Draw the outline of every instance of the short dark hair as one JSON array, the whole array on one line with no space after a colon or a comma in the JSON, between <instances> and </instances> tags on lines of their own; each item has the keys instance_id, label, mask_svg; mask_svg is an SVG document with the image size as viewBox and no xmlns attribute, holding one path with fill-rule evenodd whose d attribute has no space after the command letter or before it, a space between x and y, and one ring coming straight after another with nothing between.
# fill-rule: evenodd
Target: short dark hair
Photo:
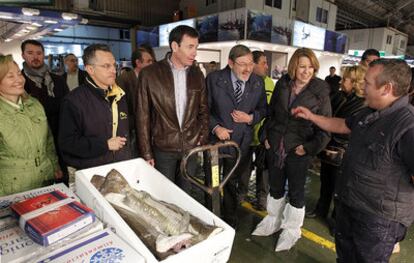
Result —
<instances>
[{"instance_id":1,"label":"short dark hair","mask_svg":"<svg viewBox=\"0 0 414 263\"><path fill-rule=\"evenodd\" d=\"M143 48L139 48L137 49L132 53L131 58L131 62L134 69L137 65L136 66L136 61L137 59L141 61L142 63L142 53L145 52L150 53L148 52L144 49Z\"/></svg>"},{"instance_id":2,"label":"short dark hair","mask_svg":"<svg viewBox=\"0 0 414 263\"><path fill-rule=\"evenodd\" d=\"M154 51L151 45L147 44L148 43L144 43L140 45L139 48L146 50L144 51L150 54L154 62L156 61L156 59Z\"/></svg>"},{"instance_id":3,"label":"short dark hair","mask_svg":"<svg viewBox=\"0 0 414 263\"><path fill-rule=\"evenodd\" d=\"M333 66L332 66L328 69L335 69L335 70L337 69Z\"/></svg>"},{"instance_id":4,"label":"short dark hair","mask_svg":"<svg viewBox=\"0 0 414 263\"><path fill-rule=\"evenodd\" d=\"M375 56L380 57L380 54L378 50L374 49L368 49L366 50L365 50L361 58L361 60L366 60L368 56Z\"/></svg>"},{"instance_id":5,"label":"short dark hair","mask_svg":"<svg viewBox=\"0 0 414 263\"><path fill-rule=\"evenodd\" d=\"M193 38L199 38L199 34L197 30L189 26L185 25L179 25L172 30L169 35L169 45L171 49L172 42L174 42L178 43L179 46L181 42L184 35L186 35Z\"/></svg>"},{"instance_id":6,"label":"short dark hair","mask_svg":"<svg viewBox=\"0 0 414 263\"><path fill-rule=\"evenodd\" d=\"M94 63L90 62L95 59L96 50L97 51L101 51L108 52L112 53L108 45L102 44L93 44L84 49L84 53L82 57L84 66L85 65L90 65Z\"/></svg>"},{"instance_id":7,"label":"short dark hair","mask_svg":"<svg viewBox=\"0 0 414 263\"><path fill-rule=\"evenodd\" d=\"M26 45L31 44L29 45L40 46L43 52L44 52L44 47L42 43L36 40L30 39L23 41L21 45L21 51L23 52L25 51Z\"/></svg>"},{"instance_id":8,"label":"short dark hair","mask_svg":"<svg viewBox=\"0 0 414 263\"><path fill-rule=\"evenodd\" d=\"M412 76L411 69L405 61L400 59L379 59L371 62L369 65L370 68L376 66L382 66L382 71L376 78L376 83L377 87L384 85L389 82L393 84L393 95L396 97L407 95L410 89L410 84Z\"/></svg>"},{"instance_id":9,"label":"short dark hair","mask_svg":"<svg viewBox=\"0 0 414 263\"><path fill-rule=\"evenodd\" d=\"M65 55L64 58L65 59L70 56L75 56L76 57L73 53L69 53Z\"/></svg>"},{"instance_id":10,"label":"short dark hair","mask_svg":"<svg viewBox=\"0 0 414 263\"><path fill-rule=\"evenodd\" d=\"M246 46L240 44L233 47L232 48L229 53L229 59L233 61L233 62L239 57L246 56L244 55L250 54L252 53L250 49Z\"/></svg>"},{"instance_id":11,"label":"short dark hair","mask_svg":"<svg viewBox=\"0 0 414 263\"><path fill-rule=\"evenodd\" d=\"M257 50L252 52L253 56L253 60L256 65L259 61L260 57L265 56L265 53L263 51L259 51Z\"/></svg>"}]
</instances>

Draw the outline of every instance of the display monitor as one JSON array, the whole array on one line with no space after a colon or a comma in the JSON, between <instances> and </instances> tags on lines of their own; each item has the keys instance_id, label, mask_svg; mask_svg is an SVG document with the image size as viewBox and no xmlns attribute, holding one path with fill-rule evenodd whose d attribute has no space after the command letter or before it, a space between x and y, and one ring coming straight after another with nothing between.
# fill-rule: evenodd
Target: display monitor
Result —
<instances>
[{"instance_id":1,"label":"display monitor","mask_svg":"<svg viewBox=\"0 0 414 263\"><path fill-rule=\"evenodd\" d=\"M345 34L342 34L337 32L326 30L325 40L324 49L326 51L344 54L345 52L347 37Z\"/></svg>"},{"instance_id":2,"label":"display monitor","mask_svg":"<svg viewBox=\"0 0 414 263\"><path fill-rule=\"evenodd\" d=\"M305 47L318 50L323 50L325 41L325 29L301 22L302 21L295 21L294 26L293 42L293 46L301 47Z\"/></svg>"},{"instance_id":3,"label":"display monitor","mask_svg":"<svg viewBox=\"0 0 414 263\"><path fill-rule=\"evenodd\" d=\"M180 25L186 25L195 28L195 19L188 19L186 20L178 21L176 22L163 25L160 25L159 28L159 45L160 47L165 46L169 46L169 35L172 30L176 27Z\"/></svg>"}]
</instances>

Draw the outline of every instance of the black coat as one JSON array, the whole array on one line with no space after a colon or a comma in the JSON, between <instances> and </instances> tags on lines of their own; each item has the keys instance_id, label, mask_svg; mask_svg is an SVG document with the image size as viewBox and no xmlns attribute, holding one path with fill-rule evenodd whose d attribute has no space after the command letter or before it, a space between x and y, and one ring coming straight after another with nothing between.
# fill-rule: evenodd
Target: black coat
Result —
<instances>
[{"instance_id":1,"label":"black coat","mask_svg":"<svg viewBox=\"0 0 414 263\"><path fill-rule=\"evenodd\" d=\"M240 147L243 153L247 151L251 143L253 135L253 128L255 124L259 122L265 117L267 105L266 100L266 96L263 79L253 73L246 83L242 98L238 105L236 102L233 85L231 79L231 69L227 66L225 69L213 72L208 75L206 80L208 93L208 101L210 113L210 131L212 143L219 139L211 132L218 125L234 131L231 134L231 140L235 141ZM249 125L245 123L235 123L230 114L234 110L239 110L249 114L253 114L253 122Z\"/></svg>"},{"instance_id":2,"label":"black coat","mask_svg":"<svg viewBox=\"0 0 414 263\"><path fill-rule=\"evenodd\" d=\"M26 80L25 85L25 89L27 93L39 100L43 107L44 107L48 122L56 142L59 125L59 116L60 108L62 101L64 97L69 91L65 80L61 76L51 73L50 74L54 84L54 93L55 97L48 96L47 88L38 88L34 82L26 76L23 70L22 72Z\"/></svg>"},{"instance_id":3,"label":"black coat","mask_svg":"<svg viewBox=\"0 0 414 263\"><path fill-rule=\"evenodd\" d=\"M87 72L83 70L79 69L78 70L78 80L79 86L85 83L87 74ZM67 79L67 72L66 72L62 75L66 83Z\"/></svg>"},{"instance_id":4,"label":"black coat","mask_svg":"<svg viewBox=\"0 0 414 263\"><path fill-rule=\"evenodd\" d=\"M271 100L269 107L269 115L265 123L264 132L260 140L268 139L273 151L277 151L280 142L283 138L286 153L291 153L298 145L303 145L307 154L313 156L325 148L330 138L330 134L320 129L310 121L301 118L297 118L291 114L291 109L302 105L318 115L331 116L331 106L329 96L329 88L326 82L318 78L312 79L309 83L297 96L292 105L288 105L291 92L291 80L287 73L277 82Z\"/></svg>"},{"instance_id":5,"label":"black coat","mask_svg":"<svg viewBox=\"0 0 414 263\"><path fill-rule=\"evenodd\" d=\"M346 125L351 131L350 141L343 161L342 174L338 179L335 191L339 200L355 210L404 224L407 228L414 221L414 191L411 179L414 169L412 158L414 152L412 145L414 138L414 107L408 104L408 96L404 96L395 101L388 107L379 111L374 110L368 107L362 110L356 115L346 119Z\"/></svg>"},{"instance_id":6,"label":"black coat","mask_svg":"<svg viewBox=\"0 0 414 263\"><path fill-rule=\"evenodd\" d=\"M364 98L359 97L354 94L356 93L347 94L343 91L339 91L331 100L332 108L332 116L345 119L356 114L366 106L364 103ZM329 144L331 146L340 146L345 148L349 141L349 134L332 134L332 139Z\"/></svg>"},{"instance_id":7,"label":"black coat","mask_svg":"<svg viewBox=\"0 0 414 263\"><path fill-rule=\"evenodd\" d=\"M78 169L82 169L119 161L130 159L130 152L129 147L124 147L118 151L110 151L107 142L112 136L114 121L112 114L113 111L111 103L114 97L106 99L103 90L96 88L88 82L71 91L65 98L62 104L60 122L59 137L58 141L64 160L68 165ZM125 94L116 102L118 115L118 125L115 136L128 137L129 130L128 119L128 111Z\"/></svg>"}]
</instances>

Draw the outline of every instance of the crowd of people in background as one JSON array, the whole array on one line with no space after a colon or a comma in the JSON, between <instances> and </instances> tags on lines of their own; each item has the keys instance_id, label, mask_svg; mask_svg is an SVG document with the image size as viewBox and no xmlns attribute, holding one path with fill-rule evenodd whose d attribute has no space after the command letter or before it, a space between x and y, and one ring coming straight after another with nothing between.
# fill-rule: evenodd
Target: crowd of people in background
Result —
<instances>
[{"instance_id":1,"label":"crowd of people in background","mask_svg":"<svg viewBox=\"0 0 414 263\"><path fill-rule=\"evenodd\" d=\"M414 108L410 104L412 72L404 60L380 59L378 50L370 49L363 54L360 65L344 68L340 77L336 73L336 68L331 65L329 75L323 80L317 77L321 65L312 49L298 48L288 62L287 73L273 72L279 78L275 86L268 74L269 68L266 55L263 51L252 51L245 45L235 45L229 52L227 65L219 71L215 62L202 71L196 62L199 33L193 28L188 26L178 26L171 31L169 37L170 51L163 60L157 61L153 49L143 45L134 51L131 58L133 69L117 74L117 64L109 46L102 44L92 44L84 50L82 58L85 71L79 69L77 56L69 53L63 58L67 71L61 76L54 74L45 63L44 46L36 40L26 40L20 45L24 62L21 71L10 55L0 55L0 190L2 196L39 187L60 181L69 183L74 171L133 158L140 157L189 194L191 186L181 173L180 164L185 153L194 147L226 140L236 141L241 150L241 162L223 190L223 219L237 230L239 222L236 211L246 196L251 173L255 169L257 189L257 209L267 211L267 215L256 227L251 235L268 236L282 229L275 250L282 251L291 249L301 236L301 229L305 216L309 218L319 217L325 220L335 238L338 262L387 262L396 243L402 240L414 217L413 163L409 159L414 153ZM321 160L320 178L321 182L320 196L315 208L305 211L305 185L308 168L315 156ZM226 177L237 161L235 151L228 149L221 152L229 157L222 160L223 177ZM198 160L194 157L188 161L188 173L196 173ZM329 213L333 198L335 203L331 217Z\"/></svg>"}]
</instances>

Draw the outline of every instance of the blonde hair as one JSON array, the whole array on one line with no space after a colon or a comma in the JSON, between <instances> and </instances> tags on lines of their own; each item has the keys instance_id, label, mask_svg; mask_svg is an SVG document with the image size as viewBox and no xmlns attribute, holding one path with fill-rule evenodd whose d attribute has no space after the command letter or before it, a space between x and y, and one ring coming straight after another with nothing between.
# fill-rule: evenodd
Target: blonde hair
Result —
<instances>
[{"instance_id":1,"label":"blonde hair","mask_svg":"<svg viewBox=\"0 0 414 263\"><path fill-rule=\"evenodd\" d=\"M320 67L319 62L315 54L311 49L305 48L298 48L294 53L291 58L289 62L288 69L288 73L290 77L292 80L296 78L296 71L298 67L300 57L307 57L310 61L314 69L313 77L315 77Z\"/></svg>"},{"instance_id":2,"label":"blonde hair","mask_svg":"<svg viewBox=\"0 0 414 263\"><path fill-rule=\"evenodd\" d=\"M362 66L352 66L350 67L346 67L343 72L343 79L347 78L351 79L352 87L352 89L358 97L364 97L364 83L365 83L364 79L366 72L366 68Z\"/></svg>"},{"instance_id":3,"label":"blonde hair","mask_svg":"<svg viewBox=\"0 0 414 263\"><path fill-rule=\"evenodd\" d=\"M8 54L10 55L0 55L0 82L2 81L9 71L11 66L13 63L17 65L13 59L12 55Z\"/></svg>"}]
</instances>

